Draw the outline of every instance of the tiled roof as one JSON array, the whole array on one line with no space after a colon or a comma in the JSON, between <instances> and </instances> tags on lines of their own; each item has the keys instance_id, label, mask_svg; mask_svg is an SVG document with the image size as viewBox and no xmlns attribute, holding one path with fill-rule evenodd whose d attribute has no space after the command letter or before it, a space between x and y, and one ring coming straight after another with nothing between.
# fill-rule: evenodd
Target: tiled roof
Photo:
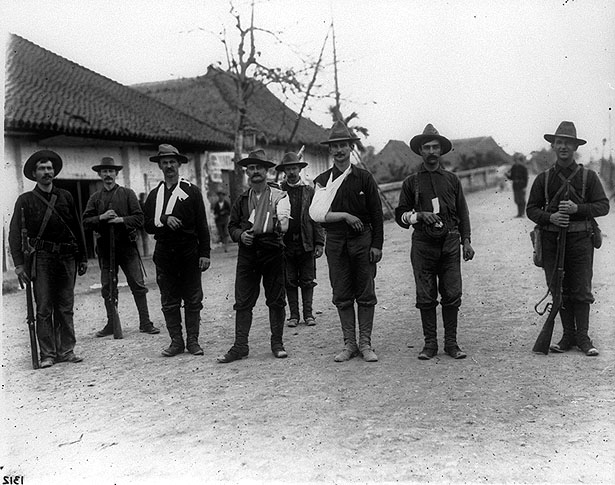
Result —
<instances>
[{"instance_id":1,"label":"tiled roof","mask_svg":"<svg viewBox=\"0 0 615 485\"><path fill-rule=\"evenodd\" d=\"M225 134L176 109L105 77L40 47L27 40L12 34L8 42L6 62L5 131L40 132L50 135L65 135L156 143L165 142L211 147L232 148L232 139Z\"/></svg>"},{"instance_id":2,"label":"tiled roof","mask_svg":"<svg viewBox=\"0 0 615 485\"><path fill-rule=\"evenodd\" d=\"M205 75L199 77L141 84L132 86L136 89L182 111L231 135L234 131L234 126L236 119L236 93L234 81L229 73L211 66ZM247 113L247 124L256 130L258 140L271 144L284 145L288 143L297 115L262 84L255 81L253 85L254 90L248 102ZM328 131L306 118L302 118L297 132L292 141L292 145L317 145L328 138Z\"/></svg>"}]
</instances>

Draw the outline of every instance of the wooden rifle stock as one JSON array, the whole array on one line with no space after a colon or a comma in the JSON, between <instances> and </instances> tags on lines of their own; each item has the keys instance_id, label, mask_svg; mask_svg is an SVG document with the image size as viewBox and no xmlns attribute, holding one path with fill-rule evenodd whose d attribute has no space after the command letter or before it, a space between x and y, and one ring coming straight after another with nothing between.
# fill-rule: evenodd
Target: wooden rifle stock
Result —
<instances>
[{"instance_id":1,"label":"wooden rifle stock","mask_svg":"<svg viewBox=\"0 0 615 485\"><path fill-rule=\"evenodd\" d=\"M27 317L26 321L28 326L32 366L34 370L40 368L36 330L36 320L34 308L34 302L31 278L34 272L30 270L33 263L32 258L33 249L29 244L25 218L24 208L22 206L21 211L21 233L22 251L24 255L24 266L27 277L26 288Z\"/></svg>"},{"instance_id":2,"label":"wooden rifle stock","mask_svg":"<svg viewBox=\"0 0 615 485\"><path fill-rule=\"evenodd\" d=\"M118 280L117 275L115 246L114 227L113 223L108 223L110 257L109 258L109 291L110 307L112 308L113 330L114 339L122 339L123 335L118 310Z\"/></svg>"},{"instance_id":3,"label":"wooden rifle stock","mask_svg":"<svg viewBox=\"0 0 615 485\"><path fill-rule=\"evenodd\" d=\"M557 252L555 274L555 284L553 287L553 297L548 316L536 341L532 350L537 353L542 353L546 355L549 353L550 345L554 329L555 319L562 305L562 286L564 275L564 266L566 242L567 227L560 227L557 239Z\"/></svg>"}]
</instances>

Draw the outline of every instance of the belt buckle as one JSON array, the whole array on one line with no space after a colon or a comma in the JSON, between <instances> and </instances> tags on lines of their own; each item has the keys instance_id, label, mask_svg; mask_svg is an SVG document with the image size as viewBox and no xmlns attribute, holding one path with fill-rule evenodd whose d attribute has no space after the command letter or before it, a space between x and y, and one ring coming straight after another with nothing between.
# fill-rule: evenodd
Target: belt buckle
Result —
<instances>
[{"instance_id":1,"label":"belt buckle","mask_svg":"<svg viewBox=\"0 0 615 485\"><path fill-rule=\"evenodd\" d=\"M52 252L55 253L60 254L61 250L61 244L59 243L54 243L56 242L52 243Z\"/></svg>"}]
</instances>

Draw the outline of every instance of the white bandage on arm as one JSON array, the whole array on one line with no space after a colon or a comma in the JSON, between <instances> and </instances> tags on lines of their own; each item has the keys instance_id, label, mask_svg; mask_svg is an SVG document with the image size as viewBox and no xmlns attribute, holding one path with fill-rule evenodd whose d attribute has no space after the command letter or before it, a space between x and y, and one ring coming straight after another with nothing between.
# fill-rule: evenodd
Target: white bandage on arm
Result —
<instances>
[{"instance_id":1,"label":"white bandage on arm","mask_svg":"<svg viewBox=\"0 0 615 485\"><path fill-rule=\"evenodd\" d=\"M418 217L417 213L413 210L404 213L401 218L402 222L407 223L405 224L413 225L417 223L418 221Z\"/></svg>"}]
</instances>

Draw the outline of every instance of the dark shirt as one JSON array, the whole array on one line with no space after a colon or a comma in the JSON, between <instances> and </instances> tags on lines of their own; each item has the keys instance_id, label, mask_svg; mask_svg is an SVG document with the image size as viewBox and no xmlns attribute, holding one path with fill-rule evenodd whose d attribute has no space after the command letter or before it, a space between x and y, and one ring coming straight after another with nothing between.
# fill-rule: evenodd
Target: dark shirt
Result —
<instances>
[{"instance_id":1,"label":"dark shirt","mask_svg":"<svg viewBox=\"0 0 615 485\"><path fill-rule=\"evenodd\" d=\"M352 164L351 171L339 188L330 208L330 212L347 212L357 217L365 224L371 225L372 233L372 239L371 248L382 249L384 237L382 205L378 191L378 187L371 173ZM313 182L323 187L327 185L331 172L334 180L343 173L334 165L332 168L322 173ZM320 224L329 232L348 232L348 225L343 221Z\"/></svg>"},{"instance_id":2,"label":"dark shirt","mask_svg":"<svg viewBox=\"0 0 615 485\"><path fill-rule=\"evenodd\" d=\"M285 184L282 188L287 192L290 200L291 210L291 218L289 221L288 231L286 232L284 237L285 241L293 241L296 235L301 236L301 212L302 208L301 205L302 197L303 185L297 186L292 186Z\"/></svg>"},{"instance_id":3,"label":"dark shirt","mask_svg":"<svg viewBox=\"0 0 615 485\"><path fill-rule=\"evenodd\" d=\"M107 242L109 238L109 222L100 220L100 215L104 213L111 208L124 220L123 224L115 224L114 227L115 238L116 242L127 244L131 241L130 235L143 226L144 220L143 212L135 193L130 189L116 185L110 190L104 188L94 193L88 201L83 216L83 224L85 228L93 229L99 234L103 241Z\"/></svg>"},{"instance_id":4,"label":"dark shirt","mask_svg":"<svg viewBox=\"0 0 615 485\"><path fill-rule=\"evenodd\" d=\"M562 167L557 163L549 169L548 185L547 192L549 199L549 207L545 207L546 203L544 186L545 182L545 172L540 173L536 178L531 188L526 211L529 219L541 226L547 226L550 222L550 215L558 211L559 201L568 199L564 191L554 200L555 195L563 183L558 174L559 172L567 179L579 165L574 161L569 167ZM579 206L577 212L570 215L570 221L580 221L606 215L609 211L609 202L602 185L597 175L594 171L582 167L575 175L571 181L571 186L579 197L571 193L569 198ZM584 201L580 200L583 188L583 171L587 171L587 176Z\"/></svg>"},{"instance_id":5,"label":"dark shirt","mask_svg":"<svg viewBox=\"0 0 615 485\"><path fill-rule=\"evenodd\" d=\"M76 259L80 262L87 262L87 256L84 237L78 213L71 192L53 186L51 193L47 193L41 190L36 186L32 191L22 194L18 197L10 224L9 237L9 243L12 256L15 265L24 265L21 237L21 209L24 208L24 212L28 238L36 238L48 207L45 203L35 196L34 191L50 202L52 194L56 195L57 199L49 220L39 239L56 243L72 243L77 245Z\"/></svg>"},{"instance_id":6,"label":"dark shirt","mask_svg":"<svg viewBox=\"0 0 615 485\"><path fill-rule=\"evenodd\" d=\"M219 200L214 203L213 208L214 218L216 222L223 221L229 217L231 209L230 203L227 199L223 199L222 206Z\"/></svg>"},{"instance_id":7,"label":"dark shirt","mask_svg":"<svg viewBox=\"0 0 615 485\"><path fill-rule=\"evenodd\" d=\"M148 195L145 205L145 228L148 233L153 234L156 241L169 244L173 244L196 240L198 244L199 257L210 258L210 237L205 208L201 190L195 185L180 180L182 190L189 196L185 200L177 200L171 214L182 222L182 226L174 231L165 224L169 216L164 214L167 205L176 184L169 189L163 181ZM154 220L157 195L159 190L164 190L164 204L161 217L162 227L156 226Z\"/></svg>"},{"instance_id":8,"label":"dark shirt","mask_svg":"<svg viewBox=\"0 0 615 485\"><path fill-rule=\"evenodd\" d=\"M460 179L455 174L440 167L433 171L427 170L423 164L419 171L407 177L402 184L398 206L395 211L396 221L401 227L407 228L411 227L401 220L401 216L408 211L424 212L433 212L432 198L438 197L440 204L440 216L449 229L459 229L462 241L471 240L471 230L469 212ZM415 190L417 177L419 190L419 200L418 207L415 206ZM420 222L414 225L416 229L422 230L422 223Z\"/></svg>"},{"instance_id":9,"label":"dark shirt","mask_svg":"<svg viewBox=\"0 0 615 485\"><path fill-rule=\"evenodd\" d=\"M512 186L513 190L518 190L526 188L528 181L528 171L524 164L518 163L514 163L510 171L507 175L512 182Z\"/></svg>"}]
</instances>

